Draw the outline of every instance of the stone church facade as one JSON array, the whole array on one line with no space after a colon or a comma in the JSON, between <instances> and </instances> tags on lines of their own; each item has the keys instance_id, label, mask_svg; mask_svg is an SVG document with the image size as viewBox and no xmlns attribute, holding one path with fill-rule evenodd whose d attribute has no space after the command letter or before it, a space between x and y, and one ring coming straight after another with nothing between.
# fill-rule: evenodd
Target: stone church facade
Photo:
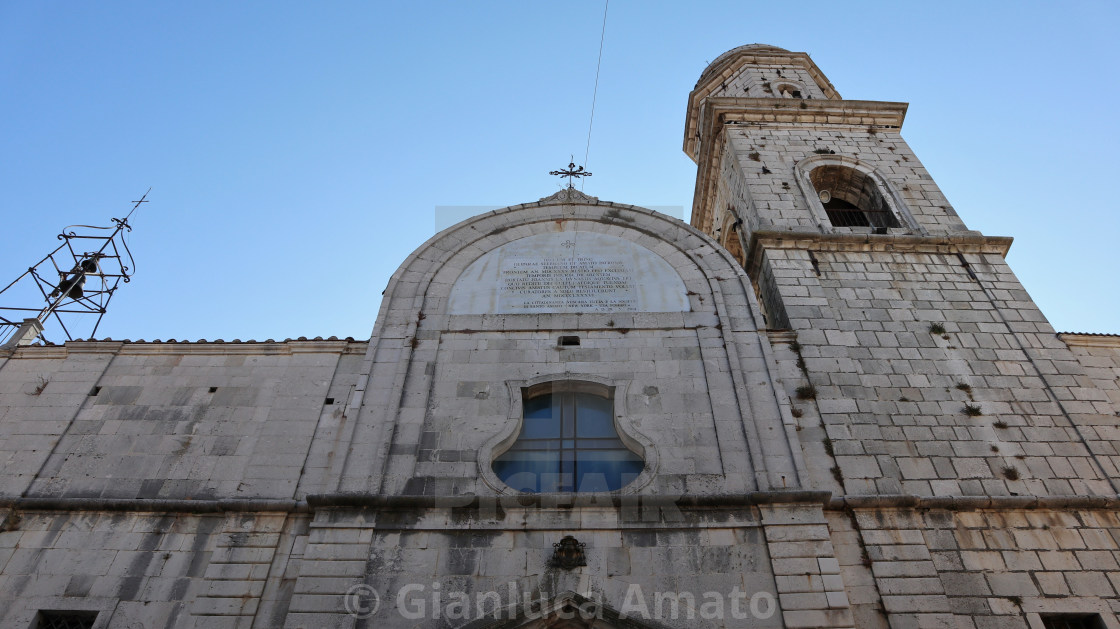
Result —
<instances>
[{"instance_id":1,"label":"stone church facade","mask_svg":"<svg viewBox=\"0 0 1120 629\"><path fill-rule=\"evenodd\" d=\"M808 55L754 44L727 52L707 67L689 98L684 149L699 164L691 225L643 208L595 199L573 189L469 219L436 235L407 258L389 283L370 341L302 339L279 342L74 342L0 349L0 627L186 628L575 627L1119 628L1120 338L1106 335L1056 334L1004 261L1011 239L969 231L900 135L906 104L842 99Z\"/></svg>"}]
</instances>

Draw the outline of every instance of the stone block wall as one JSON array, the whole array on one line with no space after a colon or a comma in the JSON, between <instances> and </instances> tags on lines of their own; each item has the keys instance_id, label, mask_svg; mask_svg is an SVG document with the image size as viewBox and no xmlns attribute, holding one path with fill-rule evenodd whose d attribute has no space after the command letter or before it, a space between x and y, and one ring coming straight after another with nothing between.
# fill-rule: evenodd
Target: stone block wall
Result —
<instances>
[{"instance_id":1,"label":"stone block wall","mask_svg":"<svg viewBox=\"0 0 1120 629\"><path fill-rule=\"evenodd\" d=\"M787 62L775 61L768 63L758 63L745 66L722 82L720 86L711 93L712 97L778 98L782 96L778 91L778 86L790 84L798 88L804 98L823 99L828 97L806 68L792 66Z\"/></svg>"},{"instance_id":2,"label":"stone block wall","mask_svg":"<svg viewBox=\"0 0 1120 629\"><path fill-rule=\"evenodd\" d=\"M284 343L240 344L183 344L96 342L70 343L60 347L31 347L17 350L0 368L0 447L6 460L0 471L0 487L5 497L189 499L252 498L293 499L306 466L318 471L328 464L323 457L309 464L309 449L317 430L329 431L337 423L354 384L365 343L338 341L292 341ZM322 473L305 479L306 491L324 491L312 481L324 482Z\"/></svg>"},{"instance_id":3,"label":"stone block wall","mask_svg":"<svg viewBox=\"0 0 1120 629\"><path fill-rule=\"evenodd\" d=\"M1086 373L1092 380L1093 387L1104 393L1107 397L1116 414L1120 414L1120 335L1083 334L1063 333L1058 336L1066 343Z\"/></svg>"},{"instance_id":4,"label":"stone block wall","mask_svg":"<svg viewBox=\"0 0 1120 629\"><path fill-rule=\"evenodd\" d=\"M403 417L395 441L395 466L404 466L406 454L416 463L394 469L397 479L388 488L390 492L433 493L436 487L425 479L448 481L460 478L459 491L489 494L492 490L479 482L478 453L520 415L520 398L512 396L506 382L528 382L543 377L582 379L600 377L616 385L614 408L620 424L653 449L656 440L658 470L657 491L683 492L692 487L722 487L728 475L740 482L749 478L743 454L748 449L740 425L740 410L733 399L711 399L709 391L732 387L725 360L703 342L715 332L709 326L666 329L634 327L630 317L616 317L615 325L625 330L574 328L582 340L579 347L558 347L556 332L546 330L518 332L448 332L441 335L434 366L435 376L429 404L435 406L415 422Z\"/></svg>"},{"instance_id":5,"label":"stone block wall","mask_svg":"<svg viewBox=\"0 0 1120 629\"><path fill-rule=\"evenodd\" d=\"M861 228L834 228L817 213L810 211L807 195L815 196L816 192L798 181L800 175L794 166L807 159L833 155L853 159L875 170L893 188L916 223L911 228L915 233L944 234L966 231L965 226L928 172L901 136L899 129L877 129L867 126L843 125L752 125L743 123L728 128L724 133L723 152L735 161L745 185L749 206L736 208L751 230L747 235L756 230L851 232ZM904 232L909 227L903 215L900 220Z\"/></svg>"},{"instance_id":6,"label":"stone block wall","mask_svg":"<svg viewBox=\"0 0 1120 629\"><path fill-rule=\"evenodd\" d=\"M822 455L830 457L845 494L980 495L1112 495L1116 470L1115 407L1045 320L998 253L974 250L959 257L949 251L905 249L905 242L857 245L846 241L826 241L795 248L772 248L764 251L796 336L797 351L785 354L786 392L803 415L799 418L803 447L814 464L816 486L834 488L834 479L823 474ZM1106 382L1108 373L1097 373L1097 380Z\"/></svg>"},{"instance_id":7,"label":"stone block wall","mask_svg":"<svg viewBox=\"0 0 1120 629\"><path fill-rule=\"evenodd\" d=\"M683 510L673 517L629 518L609 506L563 509L517 506L512 502L495 518L443 509L385 510L370 518L369 513L345 508L322 510L317 514L303 561L303 572L321 576L299 578L286 628L330 625L328 610L339 610L340 597L331 595L355 577L372 591L361 604L377 601L377 611L357 626L488 626L492 622L510 619L527 602L537 610L568 593L579 594L609 610L626 614L641 626L646 622L677 628L782 627L786 604L805 611L817 604L791 592L779 609L771 561L762 519L756 509ZM585 565L565 568L549 563L561 538L571 533L583 546ZM789 556L794 546L775 541ZM800 539L800 531L793 531L785 539ZM751 614L752 597L760 615ZM350 553L360 545L365 554ZM732 616L732 597L738 613Z\"/></svg>"},{"instance_id":8,"label":"stone block wall","mask_svg":"<svg viewBox=\"0 0 1120 629\"><path fill-rule=\"evenodd\" d=\"M98 627L241 628L277 626L286 613L291 592L283 576L293 556L293 545L302 518L269 513L234 513L218 514L110 512L96 510L46 511L9 510L0 529L0 627L31 627L38 611L59 609L98 612Z\"/></svg>"},{"instance_id":9,"label":"stone block wall","mask_svg":"<svg viewBox=\"0 0 1120 629\"><path fill-rule=\"evenodd\" d=\"M1100 613L1107 627L1115 627L1114 614L1120 610L1117 538L1120 523L1113 510L1034 508L996 507L997 503L985 508L977 504L977 509L913 508L855 508L854 512L878 590L892 627L908 626L1022 629L1041 627L1039 616L1049 614Z\"/></svg>"}]
</instances>

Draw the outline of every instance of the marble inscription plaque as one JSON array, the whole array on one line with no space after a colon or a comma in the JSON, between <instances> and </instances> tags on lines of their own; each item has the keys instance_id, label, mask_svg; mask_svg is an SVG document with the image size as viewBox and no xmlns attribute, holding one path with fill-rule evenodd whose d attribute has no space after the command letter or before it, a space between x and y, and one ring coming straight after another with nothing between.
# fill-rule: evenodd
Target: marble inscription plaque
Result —
<instances>
[{"instance_id":1,"label":"marble inscription plaque","mask_svg":"<svg viewBox=\"0 0 1120 629\"><path fill-rule=\"evenodd\" d=\"M449 307L451 314L508 313L655 312L688 310L688 300L680 277L665 260L631 241L592 232L557 232L532 236L508 243L482 256L465 270L452 289Z\"/></svg>"}]
</instances>

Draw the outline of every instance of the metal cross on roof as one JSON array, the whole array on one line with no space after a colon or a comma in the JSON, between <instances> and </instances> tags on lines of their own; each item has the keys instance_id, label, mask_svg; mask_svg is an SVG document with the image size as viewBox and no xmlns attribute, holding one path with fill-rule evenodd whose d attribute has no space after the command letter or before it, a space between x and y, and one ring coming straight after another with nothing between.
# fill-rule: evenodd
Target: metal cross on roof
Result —
<instances>
[{"instance_id":1,"label":"metal cross on roof","mask_svg":"<svg viewBox=\"0 0 1120 629\"><path fill-rule=\"evenodd\" d=\"M566 169L552 171L548 174L556 176L568 177L569 181L569 188L574 188L573 179L583 177L592 176L592 172L585 171L583 166L576 167L574 161L569 163L568 168Z\"/></svg>"}]
</instances>

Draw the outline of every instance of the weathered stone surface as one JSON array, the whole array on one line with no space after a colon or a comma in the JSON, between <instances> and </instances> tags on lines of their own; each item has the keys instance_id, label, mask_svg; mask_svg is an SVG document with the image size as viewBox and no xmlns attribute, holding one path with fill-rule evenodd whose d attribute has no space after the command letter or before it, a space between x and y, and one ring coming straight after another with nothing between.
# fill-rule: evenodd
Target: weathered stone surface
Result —
<instances>
[{"instance_id":1,"label":"weathered stone surface","mask_svg":"<svg viewBox=\"0 0 1120 629\"><path fill-rule=\"evenodd\" d=\"M1120 427L1120 344L1112 337L1055 334L1004 261L1009 240L969 231L899 134L905 105L842 100L807 55L758 45L735 49L712 62L690 97L686 150L700 165L692 226L642 208L599 200L570 189L534 202L489 212L443 231L405 260L389 284L370 340L233 343L82 342L0 349L0 625L30 628L44 609L97 613L97 627L480 627L557 625L570 610L594 600L603 618L593 626L919 628L1041 627L1046 614L1093 613L1112 629L1120 602ZM592 449L574 442L588 437L642 463L614 492L521 494L500 478L494 462L534 429L524 401L554 391L557 413L588 419L576 395L597 395L592 435L561 434L534 453ZM546 620L534 621L526 601L544 599Z\"/></svg>"}]
</instances>

